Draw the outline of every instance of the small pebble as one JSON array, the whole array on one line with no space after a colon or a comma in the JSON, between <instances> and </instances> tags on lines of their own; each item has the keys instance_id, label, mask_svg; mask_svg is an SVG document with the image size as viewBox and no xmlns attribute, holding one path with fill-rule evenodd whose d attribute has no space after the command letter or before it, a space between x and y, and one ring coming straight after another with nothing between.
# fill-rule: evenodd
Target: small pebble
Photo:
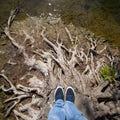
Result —
<instances>
[{"instance_id":1,"label":"small pebble","mask_svg":"<svg viewBox=\"0 0 120 120\"><path fill-rule=\"evenodd\" d=\"M47 4L50 6L53 4L49 3Z\"/></svg>"}]
</instances>

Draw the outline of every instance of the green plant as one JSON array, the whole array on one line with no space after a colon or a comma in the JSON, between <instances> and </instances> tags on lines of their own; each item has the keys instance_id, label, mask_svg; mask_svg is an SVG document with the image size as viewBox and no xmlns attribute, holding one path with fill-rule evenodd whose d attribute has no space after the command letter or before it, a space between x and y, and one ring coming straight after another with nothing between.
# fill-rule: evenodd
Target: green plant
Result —
<instances>
[{"instance_id":1,"label":"green plant","mask_svg":"<svg viewBox=\"0 0 120 120\"><path fill-rule=\"evenodd\" d=\"M115 70L111 67L107 65L105 65L104 67L103 65L103 69L102 67L100 74L101 72L101 76L102 76L104 80L111 82L113 82L115 79Z\"/></svg>"}]
</instances>

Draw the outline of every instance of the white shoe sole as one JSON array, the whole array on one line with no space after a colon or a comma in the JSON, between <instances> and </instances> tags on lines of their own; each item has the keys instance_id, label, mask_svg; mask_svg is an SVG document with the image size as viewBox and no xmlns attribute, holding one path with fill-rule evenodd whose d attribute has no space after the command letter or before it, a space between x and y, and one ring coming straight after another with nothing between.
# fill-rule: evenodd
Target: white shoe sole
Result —
<instances>
[{"instance_id":1,"label":"white shoe sole","mask_svg":"<svg viewBox=\"0 0 120 120\"><path fill-rule=\"evenodd\" d=\"M73 89L72 90L75 96L76 96L74 89L70 86L68 87L67 88L65 92L65 97L67 93L68 88L69 89Z\"/></svg>"},{"instance_id":2,"label":"white shoe sole","mask_svg":"<svg viewBox=\"0 0 120 120\"><path fill-rule=\"evenodd\" d=\"M54 98L58 88L61 88L64 95L64 92L63 87L59 86L58 86L55 91L54 94Z\"/></svg>"}]
</instances>

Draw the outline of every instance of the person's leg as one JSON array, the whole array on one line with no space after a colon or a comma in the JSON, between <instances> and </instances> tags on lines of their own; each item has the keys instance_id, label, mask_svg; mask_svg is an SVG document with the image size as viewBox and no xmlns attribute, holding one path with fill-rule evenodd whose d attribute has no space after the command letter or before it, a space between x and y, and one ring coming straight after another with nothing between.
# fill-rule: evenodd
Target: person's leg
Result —
<instances>
[{"instance_id":1,"label":"person's leg","mask_svg":"<svg viewBox=\"0 0 120 120\"><path fill-rule=\"evenodd\" d=\"M57 100L54 105L51 109L48 115L48 120L65 120L65 116L64 107L63 109L64 104L63 100Z\"/></svg>"},{"instance_id":2,"label":"person's leg","mask_svg":"<svg viewBox=\"0 0 120 120\"><path fill-rule=\"evenodd\" d=\"M66 115L66 119L69 120L88 120L83 116L82 112L79 111L76 107L74 103L75 99L75 93L73 88L72 87L68 87L66 91L66 101L64 107Z\"/></svg>"},{"instance_id":3,"label":"person's leg","mask_svg":"<svg viewBox=\"0 0 120 120\"><path fill-rule=\"evenodd\" d=\"M65 120L65 116L64 105L64 93L62 87L57 87L56 91L55 92L55 103L51 109L48 115L48 120Z\"/></svg>"}]
</instances>

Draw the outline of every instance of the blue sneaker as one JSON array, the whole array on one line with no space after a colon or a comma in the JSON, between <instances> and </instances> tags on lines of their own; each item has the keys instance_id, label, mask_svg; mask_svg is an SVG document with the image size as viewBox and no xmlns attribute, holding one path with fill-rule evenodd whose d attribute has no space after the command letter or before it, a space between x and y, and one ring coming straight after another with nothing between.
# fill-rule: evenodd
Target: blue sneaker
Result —
<instances>
[{"instance_id":1,"label":"blue sneaker","mask_svg":"<svg viewBox=\"0 0 120 120\"><path fill-rule=\"evenodd\" d=\"M73 103L75 102L75 92L73 88L71 87L67 87L66 94L66 101L69 101Z\"/></svg>"},{"instance_id":2,"label":"blue sneaker","mask_svg":"<svg viewBox=\"0 0 120 120\"><path fill-rule=\"evenodd\" d=\"M64 100L64 91L62 87L60 86L58 86L55 91L54 96L55 96L55 100L56 102L59 98L60 99Z\"/></svg>"}]
</instances>

